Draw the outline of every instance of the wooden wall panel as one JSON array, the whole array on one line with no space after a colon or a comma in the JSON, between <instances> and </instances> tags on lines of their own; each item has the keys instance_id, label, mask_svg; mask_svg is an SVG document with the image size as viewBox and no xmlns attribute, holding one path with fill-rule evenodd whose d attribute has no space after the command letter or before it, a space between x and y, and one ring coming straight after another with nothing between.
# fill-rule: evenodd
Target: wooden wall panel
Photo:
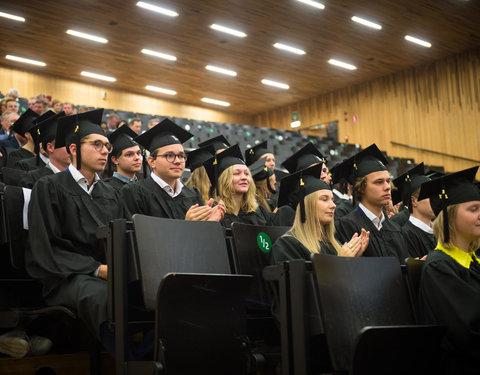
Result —
<instances>
[{"instance_id":1,"label":"wooden wall panel","mask_svg":"<svg viewBox=\"0 0 480 375\"><path fill-rule=\"evenodd\" d=\"M382 149L394 156L412 157L418 162L423 160L428 165L443 165L449 172L480 164L392 145L391 141L463 157L480 161L480 48L449 57L431 64L410 69L334 92L257 115L254 124L260 126L288 129L292 111L298 111L302 124L301 128L339 119L339 141L343 141L347 135L351 143L358 143L364 147L374 142ZM359 118L355 124L352 119L353 114Z\"/></svg>"},{"instance_id":2,"label":"wooden wall panel","mask_svg":"<svg viewBox=\"0 0 480 375\"><path fill-rule=\"evenodd\" d=\"M40 93L46 93L54 98L80 105L84 105L149 114L180 117L192 119L243 124L251 124L253 120L251 116L232 113L228 113L171 101L130 93L115 89L111 89L108 83L103 86L87 84L29 72L0 67L0 87L4 95L10 87L19 89L21 96L29 98ZM107 92L106 100L102 100L101 94L102 90Z\"/></svg>"}]
</instances>

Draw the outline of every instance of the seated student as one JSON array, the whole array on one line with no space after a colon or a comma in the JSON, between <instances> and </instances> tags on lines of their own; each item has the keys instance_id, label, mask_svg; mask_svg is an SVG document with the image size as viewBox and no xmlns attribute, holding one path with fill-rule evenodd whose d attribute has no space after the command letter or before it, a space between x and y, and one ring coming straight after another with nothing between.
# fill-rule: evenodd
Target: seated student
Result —
<instances>
[{"instance_id":1,"label":"seated student","mask_svg":"<svg viewBox=\"0 0 480 375\"><path fill-rule=\"evenodd\" d=\"M225 215L221 223L224 227L229 228L233 222L239 222L257 225L291 225L293 218L291 214L283 210L275 214L271 213L257 202L255 198L255 186L252 181L250 170L245 164L239 146L237 144L218 154L205 162L204 165L212 185L216 189L217 201L223 201L225 206Z\"/></svg>"},{"instance_id":2,"label":"seated student","mask_svg":"<svg viewBox=\"0 0 480 375\"><path fill-rule=\"evenodd\" d=\"M433 224L433 230L438 242L435 250L429 254L423 266L419 295L419 309L424 323L447 326L447 332L442 342L444 353L442 366L444 374L480 374L480 260L474 251L480 247L480 189L472 183L479 167L474 167L424 183L421 188L419 199L429 197L434 212L437 216Z\"/></svg>"},{"instance_id":3,"label":"seated student","mask_svg":"<svg viewBox=\"0 0 480 375\"><path fill-rule=\"evenodd\" d=\"M223 216L223 202L213 208L213 198L204 207L202 198L198 190L193 187L184 186L180 180L185 168L186 155L182 144L192 137L192 135L168 119L166 119L149 130L135 138L135 141L151 152L147 160L153 171L149 177L141 180L134 184L127 184L119 191L129 216L137 213L157 217L178 219L219 221Z\"/></svg>"},{"instance_id":4,"label":"seated student","mask_svg":"<svg viewBox=\"0 0 480 375\"><path fill-rule=\"evenodd\" d=\"M327 160L317 148L309 141L307 144L284 161L281 165L290 173L294 173L305 169L311 166L318 164L323 164L320 179L324 181L328 184L331 181L326 181L329 177L328 174L328 170L326 166Z\"/></svg>"},{"instance_id":5,"label":"seated student","mask_svg":"<svg viewBox=\"0 0 480 375\"><path fill-rule=\"evenodd\" d=\"M33 121L40 116L33 111L27 108L27 111L20 116L11 127L11 133L16 137L18 136L22 145L21 147L9 153L6 166L13 168L16 162L19 160L35 156L34 152L34 143L32 138L29 132L34 126Z\"/></svg>"},{"instance_id":6,"label":"seated student","mask_svg":"<svg viewBox=\"0 0 480 375\"><path fill-rule=\"evenodd\" d=\"M253 179L255 183L256 191L255 197L258 203L265 208L270 212L274 211L276 207L276 202L271 199L272 194L276 194L275 183L276 185L276 180L274 172L266 166L266 162L264 158L262 158L253 163L249 168L251 172Z\"/></svg>"},{"instance_id":7,"label":"seated student","mask_svg":"<svg viewBox=\"0 0 480 375\"><path fill-rule=\"evenodd\" d=\"M403 205L407 207L405 211L410 212L407 223L402 226L402 232L407 245L407 250L410 256L414 258L422 258L434 249L437 242L433 234L431 223L435 216L431 207L429 197L422 200L418 199L421 185L431 179L424 175L424 165L421 163L397 178L393 182L398 190L393 193L393 203L397 204L398 201L402 201Z\"/></svg>"},{"instance_id":8,"label":"seated student","mask_svg":"<svg viewBox=\"0 0 480 375\"><path fill-rule=\"evenodd\" d=\"M330 187L323 181L319 179L323 164L317 164L306 169L294 173L282 179L281 183L279 205L289 204L295 208L296 212L294 224L290 230L273 244L271 262L275 264L281 261L293 259L300 259L311 260L311 254L326 254L350 257L361 256L367 247L369 240L369 233L363 229L352 236L348 243L340 245L334 237L334 217L335 205Z\"/></svg>"},{"instance_id":9,"label":"seated student","mask_svg":"<svg viewBox=\"0 0 480 375\"><path fill-rule=\"evenodd\" d=\"M275 171L275 157L272 152L268 150L268 141L264 141L246 150L245 151L245 161L247 166L249 166L261 158L265 158L265 165L273 171Z\"/></svg>"},{"instance_id":10,"label":"seated student","mask_svg":"<svg viewBox=\"0 0 480 375\"><path fill-rule=\"evenodd\" d=\"M42 148L38 138L39 138L38 128L37 125L42 122L52 117L57 115L53 110L49 110L37 118L32 122L34 126L27 133L27 139L29 139L28 135L30 134L33 140L34 144L34 154L37 156L34 156L16 161L13 167L27 171L34 170L44 166L49 162L47 154L46 156L46 151ZM65 115L63 112L63 116Z\"/></svg>"},{"instance_id":11,"label":"seated student","mask_svg":"<svg viewBox=\"0 0 480 375\"><path fill-rule=\"evenodd\" d=\"M111 147L100 126L103 108L81 114L63 117L58 120L57 134L55 140L57 148L66 147L71 156L72 162L65 171L39 179L32 190L29 213L29 246L26 252L26 268L31 277L43 284L43 295L47 305L63 305L72 307L77 315L98 338L102 339L107 319L107 268L104 248L96 236L97 227L123 216L116 191L101 181L97 173L104 169Z\"/></svg>"},{"instance_id":12,"label":"seated student","mask_svg":"<svg viewBox=\"0 0 480 375\"><path fill-rule=\"evenodd\" d=\"M390 221L383 212L383 208L391 198L391 180L390 175L385 166L388 162L376 145L373 144L339 165L336 171L337 178L344 178L353 185L354 198L359 204L353 211L339 219L336 223L337 237L341 243L348 241L354 233L360 233L362 228L370 232L370 242L363 256L395 256L402 264L408 255L405 241L401 232L401 227Z\"/></svg>"},{"instance_id":13,"label":"seated student","mask_svg":"<svg viewBox=\"0 0 480 375\"><path fill-rule=\"evenodd\" d=\"M213 154L217 154L223 151L229 147L231 146L227 139L222 135L221 135L211 138L206 141L199 143L198 146L200 148L204 148L210 146L214 147L213 148Z\"/></svg>"},{"instance_id":14,"label":"seated student","mask_svg":"<svg viewBox=\"0 0 480 375\"><path fill-rule=\"evenodd\" d=\"M126 184L137 182L137 178L136 174L141 170L143 163L142 152L137 142L132 139L138 135L129 127L127 126L118 127L114 132L110 133L107 137L112 145L113 149L109 156L108 169L111 169L112 164L116 167L112 177L105 181L109 185L118 191Z\"/></svg>"},{"instance_id":15,"label":"seated student","mask_svg":"<svg viewBox=\"0 0 480 375\"><path fill-rule=\"evenodd\" d=\"M57 130L57 125L60 118L65 116L63 111L58 114L50 117L43 121L37 124L38 141L42 146L48 157L48 163L43 167L25 172L25 175L20 180L18 185L24 187L31 189L38 179L48 175L55 174L65 170L70 163L70 158L68 153L66 147L55 148L55 141Z\"/></svg>"},{"instance_id":16,"label":"seated student","mask_svg":"<svg viewBox=\"0 0 480 375\"><path fill-rule=\"evenodd\" d=\"M211 185L204 167L203 163L215 154L214 146L211 144L187 153L186 168L189 168L191 173L185 185L196 188L200 193L203 201L208 202L212 198Z\"/></svg>"}]
</instances>

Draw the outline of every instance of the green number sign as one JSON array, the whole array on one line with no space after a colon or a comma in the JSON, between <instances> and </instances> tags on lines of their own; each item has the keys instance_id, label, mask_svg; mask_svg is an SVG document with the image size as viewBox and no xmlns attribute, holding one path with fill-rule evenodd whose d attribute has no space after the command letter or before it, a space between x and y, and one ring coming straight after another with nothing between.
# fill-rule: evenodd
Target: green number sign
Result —
<instances>
[{"instance_id":1,"label":"green number sign","mask_svg":"<svg viewBox=\"0 0 480 375\"><path fill-rule=\"evenodd\" d=\"M264 232L260 232L257 236L257 243L259 247L260 250L264 253L268 253L271 251L272 245L270 237L265 233Z\"/></svg>"}]
</instances>

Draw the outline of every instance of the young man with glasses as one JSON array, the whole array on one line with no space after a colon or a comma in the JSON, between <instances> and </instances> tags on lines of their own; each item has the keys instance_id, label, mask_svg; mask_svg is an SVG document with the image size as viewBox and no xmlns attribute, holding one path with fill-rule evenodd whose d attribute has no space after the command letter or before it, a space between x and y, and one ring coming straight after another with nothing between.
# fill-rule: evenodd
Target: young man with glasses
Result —
<instances>
[{"instance_id":1,"label":"young man with glasses","mask_svg":"<svg viewBox=\"0 0 480 375\"><path fill-rule=\"evenodd\" d=\"M50 305L63 305L72 307L87 326L99 339L104 338L107 318L107 268L104 249L96 237L96 231L98 227L123 216L116 191L99 179L98 173L104 170L111 147L100 126L103 109L59 118L55 143L56 148L66 147L72 161L66 170L39 179L33 187L29 211L29 234L30 244L26 252L26 267L29 274L36 280L43 284L43 295L46 303Z\"/></svg>"},{"instance_id":2,"label":"young man with glasses","mask_svg":"<svg viewBox=\"0 0 480 375\"><path fill-rule=\"evenodd\" d=\"M224 214L224 206L222 201L214 208L212 199L205 205L197 188L184 186L180 179L185 169L186 155L182 144L192 137L192 134L186 131L168 119L165 120L141 135L134 140L151 152L147 160L153 172L149 177L136 183L123 187L120 192L122 200L130 215L137 213L152 216L177 219L218 221L222 219Z\"/></svg>"}]
</instances>

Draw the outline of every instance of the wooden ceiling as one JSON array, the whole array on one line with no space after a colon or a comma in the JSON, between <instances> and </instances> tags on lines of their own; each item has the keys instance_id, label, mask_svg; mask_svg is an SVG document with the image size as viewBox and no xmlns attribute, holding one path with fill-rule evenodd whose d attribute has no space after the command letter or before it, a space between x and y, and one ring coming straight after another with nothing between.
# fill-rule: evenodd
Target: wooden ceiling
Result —
<instances>
[{"instance_id":1,"label":"wooden ceiling","mask_svg":"<svg viewBox=\"0 0 480 375\"><path fill-rule=\"evenodd\" d=\"M145 0L176 10L180 16L171 18L136 7L136 0L18 0L0 3L0 11L22 16L27 20L23 23L0 18L0 65L29 70L174 101L223 110L223 108L200 102L203 96L231 102L226 111L253 115L411 67L437 60L446 56L480 46L480 5L476 0L318 0L325 4L325 10L318 10L294 0ZM100 44L66 35L67 28L107 37L108 44ZM208 27L213 23L224 24L244 31L248 36L242 39L217 32ZM33 67L6 60L6 53L47 62L45 68ZM272 48L275 41L290 44L305 50L307 55L299 56ZM381 31L373 30L350 21L353 14L372 20L384 26ZM140 53L143 48L161 51L177 56L177 61L170 62ZM84 70L116 77L116 83L104 83L79 75ZM205 70L207 64L222 66L237 71L237 77L229 77ZM354 71L344 70L327 64L330 57L346 61L359 67ZM403 40L406 33L432 42L432 48L421 47ZM150 92L145 89L146 84L177 90L175 97ZM273 88L259 83L264 77L290 84L290 90Z\"/></svg>"}]
</instances>

